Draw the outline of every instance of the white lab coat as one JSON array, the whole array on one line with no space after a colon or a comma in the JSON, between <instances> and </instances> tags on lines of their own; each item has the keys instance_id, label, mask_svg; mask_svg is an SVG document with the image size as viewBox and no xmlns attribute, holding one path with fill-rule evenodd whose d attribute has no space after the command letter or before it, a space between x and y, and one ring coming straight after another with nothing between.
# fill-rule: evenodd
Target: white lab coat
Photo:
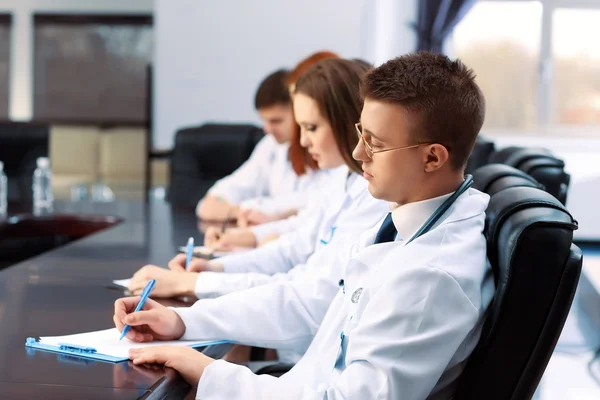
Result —
<instances>
[{"instance_id":1,"label":"white lab coat","mask_svg":"<svg viewBox=\"0 0 600 400\"><path fill-rule=\"evenodd\" d=\"M251 208L267 214L272 214L286 211L292 209L300 209L306 204L308 196L306 192L324 178L322 172L318 170L308 170L306 174L298 176L293 169L288 157L289 144L280 144L270 135L265 135L256 146L248 160L230 175L217 181L208 192L211 195L220 197L232 204L236 204L243 208Z\"/></svg>"},{"instance_id":2,"label":"white lab coat","mask_svg":"<svg viewBox=\"0 0 600 400\"><path fill-rule=\"evenodd\" d=\"M198 277L195 292L199 298L217 296L277 281L290 279L305 270L310 263L309 268L322 268L328 265L325 261L338 251L337 246L344 242L344 238L349 235L356 235L373 226L389 211L389 205L381 200L374 199L368 191L368 182L358 174L350 172L346 165L330 171L328 186L332 189L314 200L295 218L299 222L297 231L282 236L279 240L252 251L223 257L218 260L222 265L225 273L205 272Z\"/></svg>"},{"instance_id":3,"label":"white lab coat","mask_svg":"<svg viewBox=\"0 0 600 400\"><path fill-rule=\"evenodd\" d=\"M301 194L307 198L305 206L299 210L298 214L287 218L249 227L255 237L258 244L269 236L274 234L281 235L298 229L303 226L303 221L311 215L322 206L323 198L327 196L323 194L330 192L332 183L335 187L339 187L334 182L341 182L340 172L336 169L331 169L327 170L319 170L317 176L315 171L310 172L315 176L310 188L308 188ZM338 170L343 170L343 167Z\"/></svg>"},{"instance_id":4,"label":"white lab coat","mask_svg":"<svg viewBox=\"0 0 600 400\"><path fill-rule=\"evenodd\" d=\"M398 400L447 399L452 396L456 381L479 338L485 311L493 296L493 276L486 259L486 244L482 233L488 196L471 188L460 197L432 230L407 245L406 241L441 202L439 198L403 206L393 211L394 223L399 233L395 242L372 245L380 224L364 233L356 244L339 256L340 273L344 280L344 288L334 288L327 279L306 279L259 287L210 300L199 300L192 308L176 309L186 325L185 339L229 339L256 346L296 348L311 343L305 355L291 371L279 378L255 375L247 368L220 360L208 366L198 384L196 399L393 399ZM321 294L325 291L334 292L332 304Z\"/></svg>"}]
</instances>

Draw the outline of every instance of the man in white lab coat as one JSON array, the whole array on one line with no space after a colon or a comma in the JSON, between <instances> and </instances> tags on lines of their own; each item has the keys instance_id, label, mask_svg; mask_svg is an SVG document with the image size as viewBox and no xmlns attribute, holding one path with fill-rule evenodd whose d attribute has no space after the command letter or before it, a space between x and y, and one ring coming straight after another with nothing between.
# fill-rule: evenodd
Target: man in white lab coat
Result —
<instances>
[{"instance_id":1,"label":"man in white lab coat","mask_svg":"<svg viewBox=\"0 0 600 400\"><path fill-rule=\"evenodd\" d=\"M487 262L483 228L488 196L468 187L463 177L464 167L484 119L484 100L471 71L459 62L438 54L420 53L398 57L373 70L363 81L365 104L357 129L362 139L354 151L354 158L361 160L371 195L397 204L384 220L341 250L332 267L340 270L339 288L332 288L331 279L322 279L318 276L233 293L214 300L201 300L188 309L169 309L149 300L142 312L132 313L140 298L121 299L116 302L114 321L120 331L126 323L133 327L126 337L137 342L170 339L229 339L252 345L293 349L311 343L307 352L291 371L279 378L255 375L245 367L211 359L192 349L161 346L130 351L134 364L163 363L178 370L187 381L198 386L196 399L447 399L452 396L457 380L478 340L485 313L494 291L492 274ZM332 291L333 301L329 302L322 296L323 290Z\"/></svg>"},{"instance_id":2,"label":"man in white lab coat","mask_svg":"<svg viewBox=\"0 0 600 400\"><path fill-rule=\"evenodd\" d=\"M258 143L247 161L230 175L216 182L209 190L206 196L198 203L197 214L201 219L214 220L237 219L240 209L251 209L274 216L278 215L285 216L303 207L306 203L308 189L319 184L323 177L319 171L308 171L306 175L298 176L294 171L288 157L290 138L294 121L287 81L288 71L278 70L265 78L260 84L255 96L255 107L263 122L265 137Z\"/></svg>"}]
</instances>

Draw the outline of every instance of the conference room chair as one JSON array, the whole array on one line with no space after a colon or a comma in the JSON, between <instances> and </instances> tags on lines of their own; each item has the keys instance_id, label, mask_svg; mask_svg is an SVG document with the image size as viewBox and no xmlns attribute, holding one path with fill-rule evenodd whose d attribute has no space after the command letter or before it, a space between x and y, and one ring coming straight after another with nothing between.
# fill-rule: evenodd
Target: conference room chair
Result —
<instances>
[{"instance_id":1,"label":"conference room chair","mask_svg":"<svg viewBox=\"0 0 600 400\"><path fill-rule=\"evenodd\" d=\"M513 154L522 150L526 147L518 146L510 146L500 149L496 150L490 155L489 159L489 163L507 163L507 160L513 156ZM545 154L552 155L550 151L544 148L534 147L536 148L528 148L531 150Z\"/></svg>"},{"instance_id":2,"label":"conference room chair","mask_svg":"<svg viewBox=\"0 0 600 400\"><path fill-rule=\"evenodd\" d=\"M496 287L495 297L488 311L480 340L459 380L454 400L518 400L529 399L533 396L559 338L574 297L582 267L582 253L572 242L577 223L563 205L554 197L539 189L528 187L516 187L503 190L492 197L486 213L485 233L488 247L488 258L493 270Z\"/></svg>"},{"instance_id":3,"label":"conference room chair","mask_svg":"<svg viewBox=\"0 0 600 400\"><path fill-rule=\"evenodd\" d=\"M175 146L171 157L170 184L167 195L167 200L172 204L195 206L213 184L218 180L232 173L249 157L258 141L264 136L263 130L253 125L239 124L206 124L201 126L181 129L176 133Z\"/></svg>"},{"instance_id":4,"label":"conference room chair","mask_svg":"<svg viewBox=\"0 0 600 400\"><path fill-rule=\"evenodd\" d=\"M469 174L473 174L474 171L483 166L487 164L491 155L495 150L495 146L493 142L483 138L484 137L478 137L471 154L468 160L466 168L465 173Z\"/></svg>"},{"instance_id":5,"label":"conference room chair","mask_svg":"<svg viewBox=\"0 0 600 400\"><path fill-rule=\"evenodd\" d=\"M473 174L474 188L490 195L491 196L505 189L513 187L532 187L544 190L544 187L532 177L524 172L510 166L502 164L488 164L477 169Z\"/></svg>"},{"instance_id":6,"label":"conference room chair","mask_svg":"<svg viewBox=\"0 0 600 400\"><path fill-rule=\"evenodd\" d=\"M534 178L545 187L546 191L558 199L562 204L566 204L567 197L570 180L570 175L564 170L565 166L564 161L554 156L547 149L511 147L501 150L490 157L490 163L502 163L516 168L525 172Z\"/></svg>"},{"instance_id":7,"label":"conference room chair","mask_svg":"<svg viewBox=\"0 0 600 400\"><path fill-rule=\"evenodd\" d=\"M14 202L19 202L23 201L28 202L32 201L32 189L33 173L36 167L36 161L38 157L47 157L49 145L49 126L45 124L30 123L5 122L0 124L0 159L4 164L4 170L8 179L8 200Z\"/></svg>"}]
</instances>

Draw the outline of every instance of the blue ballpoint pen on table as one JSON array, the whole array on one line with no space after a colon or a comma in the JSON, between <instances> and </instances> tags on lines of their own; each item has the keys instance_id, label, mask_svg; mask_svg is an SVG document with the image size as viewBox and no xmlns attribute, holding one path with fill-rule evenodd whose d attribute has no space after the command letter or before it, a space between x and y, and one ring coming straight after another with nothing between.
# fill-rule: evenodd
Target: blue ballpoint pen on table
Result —
<instances>
[{"instance_id":1,"label":"blue ballpoint pen on table","mask_svg":"<svg viewBox=\"0 0 600 400\"><path fill-rule=\"evenodd\" d=\"M186 262L185 269L188 270L192 259L194 247L194 240L191 236L188 240L186 252Z\"/></svg>"},{"instance_id":2,"label":"blue ballpoint pen on table","mask_svg":"<svg viewBox=\"0 0 600 400\"><path fill-rule=\"evenodd\" d=\"M142 293L140 301L136 307L134 312L137 312L141 310L148 298L156 282L156 280L150 280L146 285ZM122 332L119 340L122 340L128 332L130 328L131 327L127 324L126 324Z\"/></svg>"}]
</instances>

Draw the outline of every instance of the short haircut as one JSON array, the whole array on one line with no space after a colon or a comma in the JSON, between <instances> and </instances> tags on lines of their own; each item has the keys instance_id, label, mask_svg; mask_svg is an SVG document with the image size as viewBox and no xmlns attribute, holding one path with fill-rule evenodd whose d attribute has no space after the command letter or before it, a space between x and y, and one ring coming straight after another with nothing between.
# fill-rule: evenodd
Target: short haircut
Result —
<instances>
[{"instance_id":1,"label":"short haircut","mask_svg":"<svg viewBox=\"0 0 600 400\"><path fill-rule=\"evenodd\" d=\"M363 98L401 105L411 118L412 134L417 143L440 143L449 149L451 167L456 170L464 169L484 121L485 113L485 102L483 94L475 81L475 74L459 60L450 60L446 55L424 52L399 57L389 61L370 72L363 81L361 88Z\"/></svg>"},{"instance_id":2,"label":"short haircut","mask_svg":"<svg viewBox=\"0 0 600 400\"><path fill-rule=\"evenodd\" d=\"M255 96L255 107L257 110L278 105L283 105L285 106L290 104L290 97L287 82L289 72L287 70L281 69L270 74L263 80L259 86Z\"/></svg>"},{"instance_id":3,"label":"short haircut","mask_svg":"<svg viewBox=\"0 0 600 400\"><path fill-rule=\"evenodd\" d=\"M361 163L352 157L352 153L358 142L358 138L355 128L355 123L359 120L363 105L360 93L360 85L361 81L369 69L353 61L333 58L324 60L317 63L307 72L300 77L296 84L295 93L302 93L310 97L316 102L322 117L326 119L331 126L338 149L347 166L354 172L362 173Z\"/></svg>"}]
</instances>

